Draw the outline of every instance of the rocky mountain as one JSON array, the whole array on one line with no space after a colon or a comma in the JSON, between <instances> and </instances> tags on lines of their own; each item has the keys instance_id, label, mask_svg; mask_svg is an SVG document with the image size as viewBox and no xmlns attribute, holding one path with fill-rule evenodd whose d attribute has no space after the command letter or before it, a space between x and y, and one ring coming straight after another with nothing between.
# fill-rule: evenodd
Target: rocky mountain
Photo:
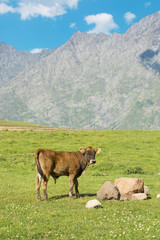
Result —
<instances>
[{"instance_id":1,"label":"rocky mountain","mask_svg":"<svg viewBox=\"0 0 160 240\"><path fill-rule=\"evenodd\" d=\"M0 78L1 85L0 90L0 118L2 119L26 121L30 122L58 127L81 128L86 129L160 129L160 11L154 14L146 17L137 23L133 24L125 34L119 34L115 33L109 36L102 34L92 34L76 32L67 43L44 56L35 55L29 56L23 58L23 52L19 52L11 47L14 52L12 60L7 60L6 51L0 53L0 68L4 70L3 74ZM3 53L6 59L3 64L2 57ZM7 67L12 70L7 74Z\"/></svg>"},{"instance_id":2,"label":"rocky mountain","mask_svg":"<svg viewBox=\"0 0 160 240\"><path fill-rule=\"evenodd\" d=\"M21 51L21 52L17 50L13 47L4 43L5 42L0 42L0 87L9 84L7 83L15 77L16 77L18 73L24 70L26 71L27 69L28 68L33 65L37 62L41 60L42 58L47 56L54 52L52 51L54 50L43 50L41 53L37 54L33 54L29 52Z\"/></svg>"}]
</instances>

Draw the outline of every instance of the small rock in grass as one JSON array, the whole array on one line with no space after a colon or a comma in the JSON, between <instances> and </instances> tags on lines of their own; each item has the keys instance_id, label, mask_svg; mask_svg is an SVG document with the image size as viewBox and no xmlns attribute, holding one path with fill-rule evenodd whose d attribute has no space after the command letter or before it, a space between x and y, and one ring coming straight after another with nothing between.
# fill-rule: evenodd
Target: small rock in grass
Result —
<instances>
[{"instance_id":1,"label":"small rock in grass","mask_svg":"<svg viewBox=\"0 0 160 240\"><path fill-rule=\"evenodd\" d=\"M160 173L158 173L158 176L160 176Z\"/></svg>"},{"instance_id":2,"label":"small rock in grass","mask_svg":"<svg viewBox=\"0 0 160 240\"><path fill-rule=\"evenodd\" d=\"M96 208L101 207L101 203L97 200L95 199L93 200L89 200L86 205L86 208Z\"/></svg>"},{"instance_id":3,"label":"small rock in grass","mask_svg":"<svg viewBox=\"0 0 160 240\"><path fill-rule=\"evenodd\" d=\"M137 193L144 193L144 183L142 179L140 178L133 178L121 177L123 178L116 179L114 182L115 186L119 189L121 197L126 197L130 200L132 198L132 194Z\"/></svg>"},{"instance_id":4,"label":"small rock in grass","mask_svg":"<svg viewBox=\"0 0 160 240\"><path fill-rule=\"evenodd\" d=\"M117 187L111 182L107 181L108 182L105 182L99 191L98 190L97 196L99 200L119 200L120 198L120 193Z\"/></svg>"},{"instance_id":5,"label":"small rock in grass","mask_svg":"<svg viewBox=\"0 0 160 240\"><path fill-rule=\"evenodd\" d=\"M159 195L158 193L157 198L160 198L160 194Z\"/></svg>"},{"instance_id":6,"label":"small rock in grass","mask_svg":"<svg viewBox=\"0 0 160 240\"><path fill-rule=\"evenodd\" d=\"M132 194L131 200L143 200L147 199L147 195L144 193L135 193L137 194Z\"/></svg>"}]
</instances>

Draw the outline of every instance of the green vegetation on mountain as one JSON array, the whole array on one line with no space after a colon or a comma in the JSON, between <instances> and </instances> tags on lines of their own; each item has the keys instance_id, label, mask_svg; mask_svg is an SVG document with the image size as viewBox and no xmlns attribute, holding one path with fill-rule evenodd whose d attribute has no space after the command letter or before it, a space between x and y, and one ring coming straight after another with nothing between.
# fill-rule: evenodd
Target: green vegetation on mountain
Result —
<instances>
[{"instance_id":1,"label":"green vegetation on mountain","mask_svg":"<svg viewBox=\"0 0 160 240\"><path fill-rule=\"evenodd\" d=\"M0 127L9 126L14 127L18 127L16 126L21 127L43 127L45 126L41 126L36 124L23 122L14 121L0 120Z\"/></svg>"}]
</instances>

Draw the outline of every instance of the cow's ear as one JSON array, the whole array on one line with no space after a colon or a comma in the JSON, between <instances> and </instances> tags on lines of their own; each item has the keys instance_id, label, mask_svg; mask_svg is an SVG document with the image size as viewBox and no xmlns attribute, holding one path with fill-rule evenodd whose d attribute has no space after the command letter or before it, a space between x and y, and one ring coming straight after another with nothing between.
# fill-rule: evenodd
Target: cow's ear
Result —
<instances>
[{"instance_id":1,"label":"cow's ear","mask_svg":"<svg viewBox=\"0 0 160 240\"><path fill-rule=\"evenodd\" d=\"M96 150L96 154L99 154L101 151L101 149L99 148L97 149Z\"/></svg>"},{"instance_id":2,"label":"cow's ear","mask_svg":"<svg viewBox=\"0 0 160 240\"><path fill-rule=\"evenodd\" d=\"M82 147L79 148L79 149L81 153L85 153L85 149Z\"/></svg>"}]
</instances>

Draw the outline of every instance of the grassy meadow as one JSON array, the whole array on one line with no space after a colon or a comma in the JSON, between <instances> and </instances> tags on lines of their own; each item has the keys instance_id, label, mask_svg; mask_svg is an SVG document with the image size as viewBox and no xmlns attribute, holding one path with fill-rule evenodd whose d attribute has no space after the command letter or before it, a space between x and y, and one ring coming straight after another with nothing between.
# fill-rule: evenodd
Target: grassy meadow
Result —
<instances>
[{"instance_id":1,"label":"grassy meadow","mask_svg":"<svg viewBox=\"0 0 160 240\"><path fill-rule=\"evenodd\" d=\"M88 240L93 239L131 239L135 240L154 239L160 239L160 199L155 198L160 192L160 164L160 131L113 131L109 130L103 131L33 131L29 130L19 131L10 131L4 130L0 132L0 239L21 239L32 240L36 239L40 240L59 239L69 240L74 239L84 239ZM34 160L34 152L38 147L56 150L62 150L77 151L81 146L86 147L91 145L95 148L101 148L101 153L96 156L97 163L89 167L84 175L79 178L79 190L81 197L70 200L68 195L69 191L69 181L68 177L60 177L55 185L52 177L48 184L48 191L49 201L36 202L35 180L36 174ZM96 194L105 181L113 181L121 177L140 177L150 189L148 199L144 201L105 201L101 202L103 208L93 209L87 209L85 206L88 201L96 198Z\"/></svg>"}]
</instances>

